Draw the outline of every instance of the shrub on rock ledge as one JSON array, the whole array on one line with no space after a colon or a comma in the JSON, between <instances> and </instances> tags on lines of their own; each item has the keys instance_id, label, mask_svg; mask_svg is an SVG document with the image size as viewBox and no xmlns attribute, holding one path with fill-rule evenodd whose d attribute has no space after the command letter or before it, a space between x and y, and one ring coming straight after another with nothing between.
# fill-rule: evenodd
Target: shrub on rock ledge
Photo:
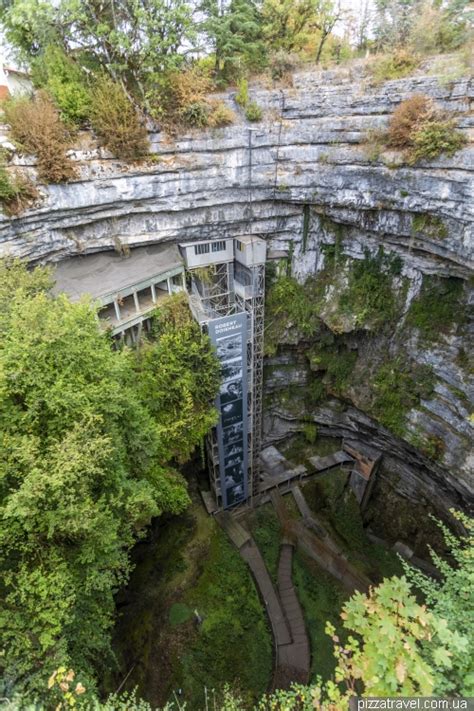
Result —
<instances>
[{"instance_id":1,"label":"shrub on rock ledge","mask_svg":"<svg viewBox=\"0 0 474 711\"><path fill-rule=\"evenodd\" d=\"M10 173L0 159L0 204L6 215L11 216L17 215L35 202L39 195L37 188L31 179L27 176L15 171Z\"/></svg>"},{"instance_id":2,"label":"shrub on rock ledge","mask_svg":"<svg viewBox=\"0 0 474 711\"><path fill-rule=\"evenodd\" d=\"M410 152L410 162L415 163L421 160L430 160L444 153L450 156L462 148L466 142L464 135L455 129L455 121L447 118L441 119L428 121L419 127L414 133L412 137L413 148Z\"/></svg>"},{"instance_id":3,"label":"shrub on rock ledge","mask_svg":"<svg viewBox=\"0 0 474 711\"><path fill-rule=\"evenodd\" d=\"M84 74L79 65L60 48L51 44L40 57L35 58L32 69L32 75L35 86L46 89L52 96L60 112L62 118L67 122L73 125L80 125L85 123L89 117L91 100L90 89L86 84Z\"/></svg>"},{"instance_id":4,"label":"shrub on rock ledge","mask_svg":"<svg viewBox=\"0 0 474 711\"><path fill-rule=\"evenodd\" d=\"M67 182L76 176L76 170L67 153L70 143L70 135L50 97L46 92L40 91L32 99L25 96L8 99L3 106L6 120L10 126L12 137L22 151L36 155L38 176L43 181L53 183Z\"/></svg>"},{"instance_id":5,"label":"shrub on rock ledge","mask_svg":"<svg viewBox=\"0 0 474 711\"><path fill-rule=\"evenodd\" d=\"M261 121L263 113L261 107L255 102L253 101L248 104L246 108L245 115L248 121L255 122Z\"/></svg>"},{"instance_id":6,"label":"shrub on rock ledge","mask_svg":"<svg viewBox=\"0 0 474 711\"><path fill-rule=\"evenodd\" d=\"M464 135L456 129L456 124L455 120L439 109L430 97L420 94L415 94L399 104L390 121L386 142L388 147L405 149L408 163L413 164L423 159L432 159L443 153L451 155L461 148L466 142Z\"/></svg>"},{"instance_id":7,"label":"shrub on rock ledge","mask_svg":"<svg viewBox=\"0 0 474 711\"><path fill-rule=\"evenodd\" d=\"M208 118L208 125L213 128L224 127L233 124L235 120L235 114L224 102L220 101L214 105Z\"/></svg>"},{"instance_id":8,"label":"shrub on rock ledge","mask_svg":"<svg viewBox=\"0 0 474 711\"><path fill-rule=\"evenodd\" d=\"M433 103L430 97L420 94L414 94L413 96L401 102L395 110L390 121L388 133L388 146L396 148L406 148L411 145L412 135L420 123L433 112Z\"/></svg>"},{"instance_id":9,"label":"shrub on rock ledge","mask_svg":"<svg viewBox=\"0 0 474 711\"><path fill-rule=\"evenodd\" d=\"M401 49L376 59L372 67L372 74L374 83L379 84L385 81L403 78L410 75L416 69L419 64L420 60L418 56L405 49Z\"/></svg>"},{"instance_id":10,"label":"shrub on rock ledge","mask_svg":"<svg viewBox=\"0 0 474 711\"><path fill-rule=\"evenodd\" d=\"M147 130L136 108L129 99L121 86L109 78L103 77L97 83L92 93L91 124L102 145L118 158L125 161L139 159L149 152L149 146Z\"/></svg>"},{"instance_id":11,"label":"shrub on rock ledge","mask_svg":"<svg viewBox=\"0 0 474 711\"><path fill-rule=\"evenodd\" d=\"M185 126L193 128L205 128L208 124L208 106L203 102L197 101L187 105L181 112L181 120Z\"/></svg>"}]
</instances>

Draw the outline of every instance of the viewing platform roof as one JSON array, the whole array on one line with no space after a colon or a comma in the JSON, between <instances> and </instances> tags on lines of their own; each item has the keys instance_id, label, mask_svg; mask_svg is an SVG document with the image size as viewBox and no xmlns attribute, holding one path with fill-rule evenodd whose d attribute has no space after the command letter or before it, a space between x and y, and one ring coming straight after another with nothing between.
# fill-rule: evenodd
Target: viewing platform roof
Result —
<instances>
[{"instance_id":1,"label":"viewing platform roof","mask_svg":"<svg viewBox=\"0 0 474 711\"><path fill-rule=\"evenodd\" d=\"M124 295L133 291L147 288L152 283L174 276L184 270L183 261L177 245L168 243L134 248L130 250L130 256L123 256L113 250L70 258L58 263L55 272L56 283L53 290L55 294L66 293L74 302L86 293L103 304L111 303L117 294Z\"/></svg>"}]
</instances>

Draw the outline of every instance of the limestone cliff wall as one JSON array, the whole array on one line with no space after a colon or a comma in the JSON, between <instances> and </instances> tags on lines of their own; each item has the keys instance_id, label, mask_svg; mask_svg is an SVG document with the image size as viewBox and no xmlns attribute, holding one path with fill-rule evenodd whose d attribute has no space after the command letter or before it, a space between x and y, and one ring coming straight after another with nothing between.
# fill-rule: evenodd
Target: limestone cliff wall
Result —
<instances>
[{"instance_id":1,"label":"limestone cliff wall","mask_svg":"<svg viewBox=\"0 0 474 711\"><path fill-rule=\"evenodd\" d=\"M36 207L16 218L0 217L0 255L16 255L36 263L56 261L75 254L162 241L235 236L251 231L266 236L270 248L290 250L293 273L300 281L324 267L324 245L335 242L334 232L327 229L327 219L344 227L344 252L350 259L360 259L366 250L374 254L380 245L403 258L403 274L409 281L406 307L418 292L424 274L470 278L474 261L473 146L469 143L458 153L411 167L404 165L400 155L388 152L371 156L366 137L370 129L383 128L399 102L415 93L427 94L457 117L459 128L472 138L474 121L472 115L473 83L467 78L445 84L427 73L373 87L358 65L345 69L295 74L292 88L252 87L250 94L264 110L264 121L247 125L240 112L238 122L229 128L191 132L174 140L157 131L151 133L154 160L127 167L96 147L87 132L81 135L74 157L80 170L80 179L69 184L41 187L43 199ZM410 358L433 367L437 380L434 396L408 414L408 426L442 438L445 444L442 462L422 460L424 495L429 496L430 483L457 492L452 501L471 496L474 488L473 461L470 445L472 430L465 403L473 394L468 372L459 365L459 353L470 349L469 328L460 335L443 338L437 344L425 344L414 333L406 344ZM367 438L376 425L363 414L362 398L355 394L340 423L327 422L328 427L352 429L359 420ZM414 218L425 215L437 218L444 224L443 235L414 228ZM282 422L292 419L275 413L267 421L266 437L270 440L283 436ZM404 442L382 431L382 441L390 440L403 478ZM16 156L13 161L34 174L34 158ZM223 98L239 113L231 92ZM318 422L330 417L321 410ZM405 491L411 488L405 476Z\"/></svg>"},{"instance_id":2,"label":"limestone cliff wall","mask_svg":"<svg viewBox=\"0 0 474 711\"><path fill-rule=\"evenodd\" d=\"M378 88L371 87L358 69L296 74L293 88L254 89L251 93L264 110L264 122L251 125L242 120L229 128L192 132L174 141L159 132L150 134L157 162L127 167L96 148L87 136L82 136L83 148L73 153L80 167L81 179L70 184L45 186L42 204L18 218L0 220L0 251L36 260L55 260L78 253L115 247L117 237L132 246L164 240L243 233L249 230L266 235L273 246L287 245L302 236L302 204L316 205L337 221L353 226L353 249L360 252L361 244L382 241L386 246L407 254L409 265L423 270L465 274L473 259L473 193L472 170L474 150L470 145L451 158L445 157L418 167L397 166L398 157L387 152L371 163L365 143L368 130L383 127L399 101L415 93L426 93L459 117L459 126L469 134L474 123L469 113L474 92L471 80L463 79L442 87L435 77L427 76L388 82ZM413 214L438 214L449 227L449 235L441 241L420 235L413 241L411 226ZM318 234L304 259L294 250L299 274L314 269ZM15 162L33 167L34 159L17 157ZM225 100L239 110L229 93ZM252 216L247 205L251 196Z\"/></svg>"}]
</instances>

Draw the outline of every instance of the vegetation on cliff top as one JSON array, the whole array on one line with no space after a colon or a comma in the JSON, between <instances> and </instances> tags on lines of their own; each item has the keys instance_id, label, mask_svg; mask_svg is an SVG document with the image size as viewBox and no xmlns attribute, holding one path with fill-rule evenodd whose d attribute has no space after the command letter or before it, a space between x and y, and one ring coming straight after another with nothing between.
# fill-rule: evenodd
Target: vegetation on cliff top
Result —
<instances>
[{"instance_id":1,"label":"vegetation on cliff top","mask_svg":"<svg viewBox=\"0 0 474 711\"><path fill-rule=\"evenodd\" d=\"M36 201L39 196L38 191L33 181L27 175L15 170L8 170L0 154L0 202L5 213L9 216L17 215Z\"/></svg>"},{"instance_id":2,"label":"vegetation on cliff top","mask_svg":"<svg viewBox=\"0 0 474 711\"><path fill-rule=\"evenodd\" d=\"M23 96L8 99L3 105L6 120L10 126L12 136L21 150L37 156L37 168L40 181L56 183L70 180L76 176L76 170L67 152L71 144L71 137L54 104L49 95L44 92L38 92L34 98Z\"/></svg>"},{"instance_id":3,"label":"vegetation on cliff top","mask_svg":"<svg viewBox=\"0 0 474 711\"><path fill-rule=\"evenodd\" d=\"M432 160L443 154L450 156L462 148L467 143L467 138L461 131L457 130L457 120L446 111L442 110L430 97L422 94L414 94L398 105L391 118L386 131L374 130L368 131L367 138L370 149L368 153L369 160L373 161L378 158L382 148L395 149L401 151L403 160L410 165L414 165L422 160Z\"/></svg>"},{"instance_id":4,"label":"vegetation on cliff top","mask_svg":"<svg viewBox=\"0 0 474 711\"><path fill-rule=\"evenodd\" d=\"M469 40L469 17L466 11L467 0L448 0L441 6L432 0L398 0L393 3L377 0L373 12L367 3L361 13L351 12L335 0L311 0L307 2L283 2L279 0L234 0L223 5L215 0L201 0L196 14L194 5L186 0L121 3L61 0L52 3L41 0L11 0L1 5L0 16L6 38L16 53L18 60L30 69L35 86L49 96L68 126L93 126L103 144L122 160L136 160L149 150L145 129L145 116L157 120L174 133L180 127L226 126L233 120L233 113L225 103L208 99L207 93L240 80L246 82L249 75L268 72L273 80L284 80L298 63L340 62L351 57L363 56L367 50L377 53L376 61L371 65L375 81L404 76L416 67L422 55L436 51L450 51L462 47ZM419 130L413 155L430 157L434 143L447 149L445 132L431 122L429 129ZM243 106L248 121L258 121L262 116L262 109L248 96ZM71 178L71 169L66 160L64 176L42 171L42 176L54 181ZM336 27L344 27L344 34L334 32ZM104 110L104 97L111 114Z\"/></svg>"}]
</instances>

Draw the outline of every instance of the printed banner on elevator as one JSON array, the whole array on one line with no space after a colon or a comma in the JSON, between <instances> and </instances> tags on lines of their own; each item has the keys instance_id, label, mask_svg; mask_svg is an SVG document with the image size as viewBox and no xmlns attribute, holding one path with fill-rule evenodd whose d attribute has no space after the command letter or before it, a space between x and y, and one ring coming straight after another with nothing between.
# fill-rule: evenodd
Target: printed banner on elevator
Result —
<instances>
[{"instance_id":1,"label":"printed banner on elevator","mask_svg":"<svg viewBox=\"0 0 474 711\"><path fill-rule=\"evenodd\" d=\"M209 336L215 347L222 369L222 380L217 405L220 415L217 431L221 488L224 508L232 507L244 501L247 497L248 482L247 471L248 462L247 429L247 319L245 312L213 320L209 324Z\"/></svg>"}]
</instances>

